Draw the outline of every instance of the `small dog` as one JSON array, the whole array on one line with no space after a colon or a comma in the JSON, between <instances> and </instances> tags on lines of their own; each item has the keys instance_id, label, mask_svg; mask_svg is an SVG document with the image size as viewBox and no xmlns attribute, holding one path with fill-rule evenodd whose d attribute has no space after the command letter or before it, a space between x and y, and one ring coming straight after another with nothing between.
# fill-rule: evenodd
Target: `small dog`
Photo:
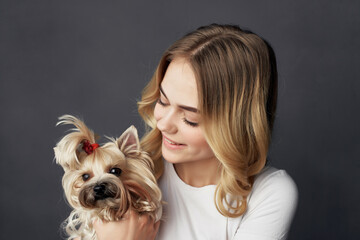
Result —
<instances>
[{"instance_id":1,"label":"small dog","mask_svg":"<svg viewBox=\"0 0 360 240\"><path fill-rule=\"evenodd\" d=\"M132 125L117 139L108 138L112 141L100 146L95 141L95 135L82 121L70 115L61 116L57 125L70 124L75 126L72 132L63 137L54 148L56 163L62 166L65 172L62 181L66 199L73 209L70 215L63 224L69 240L76 238L96 240L96 234L91 224L96 220L115 221L120 219L130 209L142 214L148 214L156 221L160 220L162 214L161 193L154 176L154 168L152 160L147 153L141 150L136 128Z\"/></svg>"}]
</instances>

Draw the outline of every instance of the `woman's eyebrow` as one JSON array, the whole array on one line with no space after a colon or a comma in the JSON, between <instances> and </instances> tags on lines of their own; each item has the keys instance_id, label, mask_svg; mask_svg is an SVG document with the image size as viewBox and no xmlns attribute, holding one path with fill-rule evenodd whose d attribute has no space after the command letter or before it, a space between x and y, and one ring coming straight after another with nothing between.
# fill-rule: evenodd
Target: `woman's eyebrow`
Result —
<instances>
[{"instance_id":1,"label":"woman's eyebrow","mask_svg":"<svg viewBox=\"0 0 360 240\"><path fill-rule=\"evenodd\" d=\"M179 105L179 108L183 108L182 109L196 113L199 113L199 110L195 108L187 106L181 105Z\"/></svg>"},{"instance_id":2,"label":"woman's eyebrow","mask_svg":"<svg viewBox=\"0 0 360 240\"><path fill-rule=\"evenodd\" d=\"M199 110L195 108L188 106L183 105L179 105L178 107L185 110L196 113L199 113ZM164 90L163 91L161 84L159 88L160 90L160 91L164 96L167 100L168 98L165 93Z\"/></svg>"}]
</instances>

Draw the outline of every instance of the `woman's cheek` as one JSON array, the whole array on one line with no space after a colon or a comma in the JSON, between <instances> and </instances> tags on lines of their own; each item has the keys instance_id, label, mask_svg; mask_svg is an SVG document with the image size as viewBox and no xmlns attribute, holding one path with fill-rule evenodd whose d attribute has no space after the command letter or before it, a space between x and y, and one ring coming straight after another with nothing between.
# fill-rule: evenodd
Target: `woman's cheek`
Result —
<instances>
[{"instance_id":1,"label":"woman's cheek","mask_svg":"<svg viewBox=\"0 0 360 240\"><path fill-rule=\"evenodd\" d=\"M154 112L154 117L156 121L160 121L159 120L161 117L161 111L160 107L161 108L158 103L155 105Z\"/></svg>"},{"instance_id":2,"label":"woman's cheek","mask_svg":"<svg viewBox=\"0 0 360 240\"><path fill-rule=\"evenodd\" d=\"M203 153L208 156L213 156L214 154L206 140L202 129L198 127L199 128L193 129L195 128L188 129L187 135L191 145L193 146Z\"/></svg>"}]
</instances>

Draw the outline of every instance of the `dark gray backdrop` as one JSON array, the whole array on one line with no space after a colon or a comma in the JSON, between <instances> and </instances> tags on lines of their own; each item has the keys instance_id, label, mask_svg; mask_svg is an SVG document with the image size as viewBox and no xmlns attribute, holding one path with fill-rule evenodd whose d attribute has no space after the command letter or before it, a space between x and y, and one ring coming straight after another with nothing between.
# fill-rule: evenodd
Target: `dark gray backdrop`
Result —
<instances>
[{"instance_id":1,"label":"dark gray backdrop","mask_svg":"<svg viewBox=\"0 0 360 240\"><path fill-rule=\"evenodd\" d=\"M136 104L142 89L151 76L163 51L173 42L187 32L199 26L215 22L236 24L248 28L261 35L271 43L277 55L279 72L279 98L277 120L270 155L273 166L287 170L297 183L300 195L298 208L290 233L290 239L357 239L359 232L359 140L360 14L360 1L204 1L146 1L54 0L0 0L0 106L1 112L0 137L0 210L0 239L60 239L59 224L67 217L69 210L63 199L61 184L62 169L54 163L52 148L64 133L66 127L55 128L57 117L66 113L82 116L90 126L100 135L118 136L132 123L143 133L143 125L137 113Z\"/></svg>"}]
</instances>

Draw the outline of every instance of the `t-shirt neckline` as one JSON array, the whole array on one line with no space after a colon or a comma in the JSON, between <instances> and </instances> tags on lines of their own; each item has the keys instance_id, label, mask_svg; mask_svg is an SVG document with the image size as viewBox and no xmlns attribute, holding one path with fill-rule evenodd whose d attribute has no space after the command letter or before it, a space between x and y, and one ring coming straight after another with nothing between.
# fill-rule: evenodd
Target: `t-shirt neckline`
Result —
<instances>
[{"instance_id":1,"label":"t-shirt neckline","mask_svg":"<svg viewBox=\"0 0 360 240\"><path fill-rule=\"evenodd\" d=\"M182 188L191 191L202 191L215 190L216 186L217 185L208 185L200 187L195 187L190 185L186 183L180 178L176 172L174 164L166 161L167 160L164 160L170 176L175 181L176 185L177 185Z\"/></svg>"}]
</instances>

